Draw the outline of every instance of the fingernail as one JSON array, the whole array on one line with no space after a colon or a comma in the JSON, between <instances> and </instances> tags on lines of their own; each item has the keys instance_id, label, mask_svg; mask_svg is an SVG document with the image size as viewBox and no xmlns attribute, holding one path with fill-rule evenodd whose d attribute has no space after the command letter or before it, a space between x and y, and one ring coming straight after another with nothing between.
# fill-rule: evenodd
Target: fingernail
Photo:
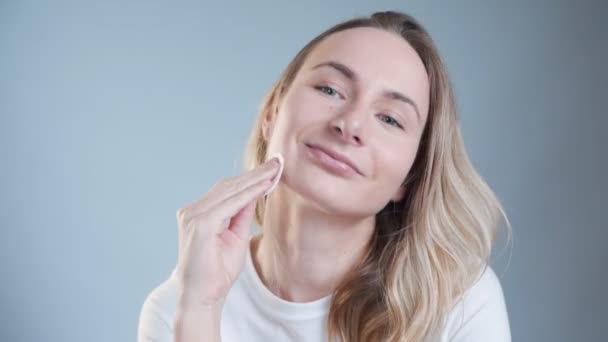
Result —
<instances>
[{"instance_id":1,"label":"fingernail","mask_svg":"<svg viewBox=\"0 0 608 342\"><path fill-rule=\"evenodd\" d=\"M265 161L265 166L269 167L278 164L278 162L277 158L271 158Z\"/></svg>"},{"instance_id":2,"label":"fingernail","mask_svg":"<svg viewBox=\"0 0 608 342\"><path fill-rule=\"evenodd\" d=\"M269 157L271 158L268 159L276 159L279 164L279 170L277 174L273 179L273 183L271 187L263 194L267 195L272 192L277 185L282 175L284 164L284 160L282 154L278 153L276 153Z\"/></svg>"},{"instance_id":3,"label":"fingernail","mask_svg":"<svg viewBox=\"0 0 608 342\"><path fill-rule=\"evenodd\" d=\"M273 167L276 166L280 166L283 162L283 158L281 154L277 152L270 156L269 157L266 162L266 166L267 164L270 168L271 164Z\"/></svg>"}]
</instances>

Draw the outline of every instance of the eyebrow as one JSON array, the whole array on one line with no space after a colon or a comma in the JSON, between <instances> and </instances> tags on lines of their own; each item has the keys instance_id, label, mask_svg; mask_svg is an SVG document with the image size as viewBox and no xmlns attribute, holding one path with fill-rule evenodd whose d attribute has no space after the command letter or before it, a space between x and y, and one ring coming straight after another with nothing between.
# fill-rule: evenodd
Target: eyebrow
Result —
<instances>
[{"instance_id":1,"label":"eyebrow","mask_svg":"<svg viewBox=\"0 0 608 342\"><path fill-rule=\"evenodd\" d=\"M327 61L316 65L310 69L312 70L317 69L323 67L330 67L338 71L350 80L356 83L359 82L359 78L353 70L347 66L339 62L333 61ZM419 122L421 121L420 113L418 107L414 101L409 97L402 93L394 90L385 90L382 95L387 98L400 101L410 105L414 108Z\"/></svg>"}]
</instances>

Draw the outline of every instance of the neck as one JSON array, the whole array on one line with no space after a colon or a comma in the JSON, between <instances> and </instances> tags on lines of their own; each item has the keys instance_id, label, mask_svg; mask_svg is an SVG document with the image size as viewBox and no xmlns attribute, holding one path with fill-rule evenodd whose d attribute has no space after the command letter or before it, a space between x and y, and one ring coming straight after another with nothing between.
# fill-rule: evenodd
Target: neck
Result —
<instances>
[{"instance_id":1,"label":"neck","mask_svg":"<svg viewBox=\"0 0 608 342\"><path fill-rule=\"evenodd\" d=\"M283 200L285 193L276 191L268 199L261 235L252 241L252 258L257 272L265 285L276 295L285 300L295 302L310 302L332 294L355 265L361 261L374 230L374 217L356 218L341 217L334 214L324 212L302 200Z\"/></svg>"}]
</instances>

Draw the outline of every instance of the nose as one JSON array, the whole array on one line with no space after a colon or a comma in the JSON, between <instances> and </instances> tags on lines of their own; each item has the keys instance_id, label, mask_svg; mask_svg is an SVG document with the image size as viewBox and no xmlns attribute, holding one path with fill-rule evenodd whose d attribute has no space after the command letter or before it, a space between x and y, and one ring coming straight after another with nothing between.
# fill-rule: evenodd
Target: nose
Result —
<instances>
[{"instance_id":1,"label":"nose","mask_svg":"<svg viewBox=\"0 0 608 342\"><path fill-rule=\"evenodd\" d=\"M362 145L365 141L365 131L364 133L365 115L361 112L357 112L353 110L348 110L330 120L330 127L333 133L340 138L343 142L355 145Z\"/></svg>"}]
</instances>

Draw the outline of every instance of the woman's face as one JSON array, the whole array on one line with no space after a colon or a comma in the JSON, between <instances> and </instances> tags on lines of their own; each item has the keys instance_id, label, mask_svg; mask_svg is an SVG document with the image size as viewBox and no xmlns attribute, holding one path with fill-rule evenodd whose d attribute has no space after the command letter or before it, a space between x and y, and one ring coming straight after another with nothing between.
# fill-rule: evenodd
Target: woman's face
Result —
<instances>
[{"instance_id":1,"label":"woman's face","mask_svg":"<svg viewBox=\"0 0 608 342\"><path fill-rule=\"evenodd\" d=\"M279 105L278 114L274 117L267 113L264 133L269 142L268 153L281 152L286 160L281 184L288 187L308 203L330 213L364 218L374 215L391 200L399 200L407 189L400 187L413 163L426 120L429 103L429 82L423 63L413 48L402 38L392 33L372 28L355 28L330 35L311 52ZM348 159L354 168L336 160L335 154Z\"/></svg>"}]
</instances>

